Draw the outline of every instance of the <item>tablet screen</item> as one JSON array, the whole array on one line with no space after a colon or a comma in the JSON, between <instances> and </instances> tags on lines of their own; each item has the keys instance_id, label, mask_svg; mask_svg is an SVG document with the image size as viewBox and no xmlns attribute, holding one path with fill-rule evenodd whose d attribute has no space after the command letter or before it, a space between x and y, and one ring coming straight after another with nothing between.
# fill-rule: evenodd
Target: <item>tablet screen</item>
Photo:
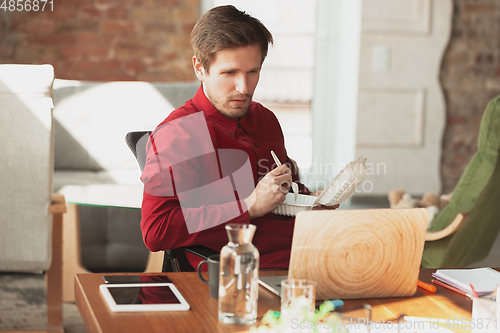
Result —
<instances>
[{"instance_id":1,"label":"tablet screen","mask_svg":"<svg viewBox=\"0 0 500 333\"><path fill-rule=\"evenodd\" d=\"M144 286L140 287L114 288L109 288L110 293L117 305L124 304L180 304L180 302L173 292L170 286Z\"/></svg>"},{"instance_id":2,"label":"tablet screen","mask_svg":"<svg viewBox=\"0 0 500 333\"><path fill-rule=\"evenodd\" d=\"M101 291L109 306L112 311L165 311L188 310L189 305L177 289L172 283L146 283L144 284L104 284L100 285Z\"/></svg>"}]
</instances>

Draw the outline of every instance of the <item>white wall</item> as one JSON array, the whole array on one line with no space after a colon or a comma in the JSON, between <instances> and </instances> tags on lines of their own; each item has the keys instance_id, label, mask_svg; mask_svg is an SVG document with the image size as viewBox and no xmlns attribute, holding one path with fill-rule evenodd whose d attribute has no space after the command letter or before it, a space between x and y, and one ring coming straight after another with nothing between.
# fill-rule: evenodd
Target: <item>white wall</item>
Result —
<instances>
[{"instance_id":1,"label":"white wall","mask_svg":"<svg viewBox=\"0 0 500 333\"><path fill-rule=\"evenodd\" d=\"M307 178L308 186L313 189L324 188L338 171L346 164L355 159L356 120L357 108L359 49L361 26L361 0L318 0L317 15L316 65L315 70L314 93L312 106L313 114L313 145L312 164Z\"/></svg>"}]
</instances>

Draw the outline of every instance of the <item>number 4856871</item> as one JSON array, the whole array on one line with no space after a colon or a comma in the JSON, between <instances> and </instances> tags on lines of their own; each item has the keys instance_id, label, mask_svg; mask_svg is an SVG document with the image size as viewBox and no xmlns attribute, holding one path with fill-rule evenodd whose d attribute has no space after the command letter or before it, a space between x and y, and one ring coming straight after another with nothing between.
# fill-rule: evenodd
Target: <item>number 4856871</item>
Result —
<instances>
[{"instance_id":1,"label":"number 4856871","mask_svg":"<svg viewBox=\"0 0 500 333\"><path fill-rule=\"evenodd\" d=\"M49 11L53 11L53 0L4 0L0 6L0 10L7 11L45 11L46 9Z\"/></svg>"}]
</instances>

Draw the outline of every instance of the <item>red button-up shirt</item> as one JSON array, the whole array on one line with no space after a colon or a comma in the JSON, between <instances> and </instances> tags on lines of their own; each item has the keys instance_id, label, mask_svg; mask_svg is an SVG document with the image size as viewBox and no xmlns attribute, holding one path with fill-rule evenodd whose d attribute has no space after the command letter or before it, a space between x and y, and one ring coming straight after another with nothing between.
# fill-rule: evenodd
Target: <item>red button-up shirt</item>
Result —
<instances>
[{"instance_id":1,"label":"red button-up shirt","mask_svg":"<svg viewBox=\"0 0 500 333\"><path fill-rule=\"evenodd\" d=\"M278 121L273 113L258 103L252 102L249 110L245 116L239 120L226 118L208 101L201 86L196 95L183 106L172 112L156 129L153 134L153 143L148 143L146 153L146 165L141 178L145 186L142 207L142 217L141 226L144 242L151 251L157 251L195 245L202 245L218 251L229 241L224 227L225 223L251 223L257 226L256 232L252 242L260 252L260 268L288 268L294 224L294 218L269 213L262 217L250 220L244 201L246 196L237 197L231 202L217 204L214 198L225 190L204 193L204 204L191 203L191 197L185 193L221 179L227 172L219 165L224 151L242 151L251 168L248 177L253 187L241 193L249 194L261 178L276 166L269 151L274 150L281 162L289 161L284 144L284 137ZM204 120L202 125L198 123L192 126L182 120L194 117ZM200 262L200 258L187 254L188 259L194 268ZM298 172L290 162L294 181L298 182ZM306 187L300 184L301 193L310 194ZM192 227L188 231L187 220ZM228 215L232 219L227 221ZM184 197L180 197L182 191ZM232 193L226 193L231 197Z\"/></svg>"}]
</instances>

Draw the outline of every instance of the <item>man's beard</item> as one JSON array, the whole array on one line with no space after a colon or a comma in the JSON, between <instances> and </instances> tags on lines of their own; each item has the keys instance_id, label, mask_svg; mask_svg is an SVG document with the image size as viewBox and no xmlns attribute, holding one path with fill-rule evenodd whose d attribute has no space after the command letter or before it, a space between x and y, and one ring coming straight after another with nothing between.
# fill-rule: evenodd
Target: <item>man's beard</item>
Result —
<instances>
[{"instance_id":1,"label":"man's beard","mask_svg":"<svg viewBox=\"0 0 500 333\"><path fill-rule=\"evenodd\" d=\"M240 119L247 114L251 104L253 95L245 94L235 94L237 95L232 95L227 98L223 104L219 105L212 104L220 113L228 118L233 119L239 120ZM230 103L233 100L240 100L245 98L246 102L244 105L239 105L231 106ZM237 111L237 114L232 114L234 113L230 111Z\"/></svg>"}]
</instances>

